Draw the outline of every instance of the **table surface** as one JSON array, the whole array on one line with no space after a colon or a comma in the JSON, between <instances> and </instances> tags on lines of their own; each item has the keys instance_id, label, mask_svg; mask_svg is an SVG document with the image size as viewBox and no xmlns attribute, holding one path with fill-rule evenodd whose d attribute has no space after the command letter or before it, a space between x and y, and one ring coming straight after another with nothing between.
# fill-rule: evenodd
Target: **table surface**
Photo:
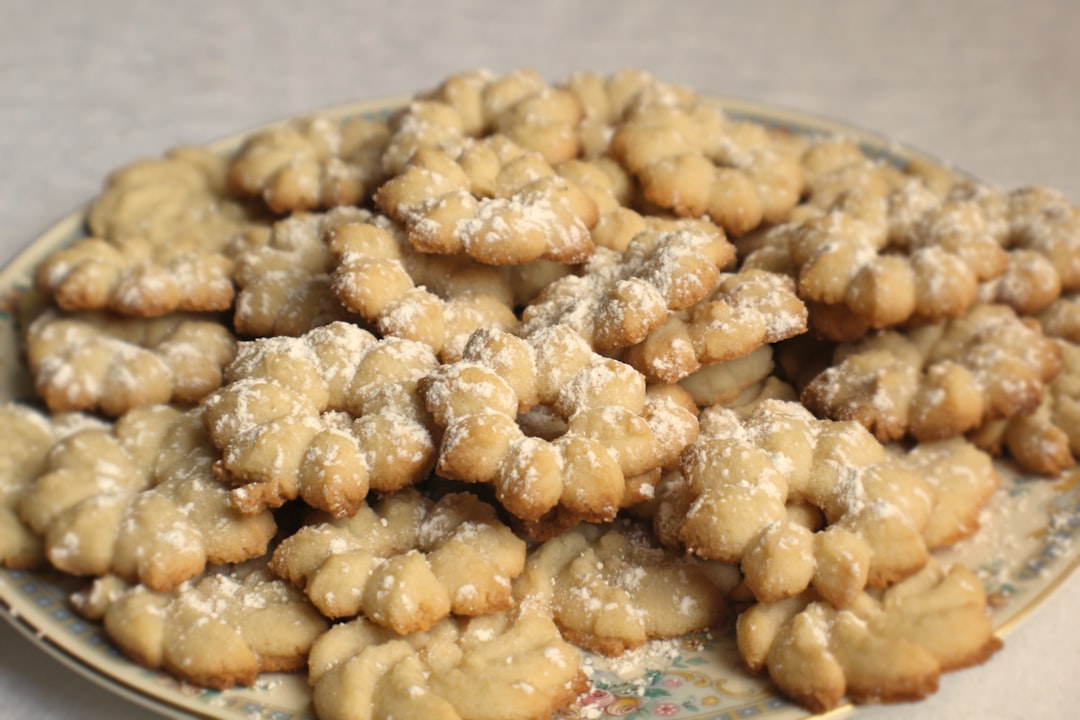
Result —
<instances>
[{"instance_id":1,"label":"table surface","mask_svg":"<svg viewBox=\"0 0 1080 720\"><path fill-rule=\"evenodd\" d=\"M209 0L164 3L106 0L73 3L3 0L0 9L0 261L6 261L50 224L97 193L105 173L140 156L157 155L176 144L208 141L259 124L333 105L420 90L459 70L534 68L554 81L580 69L607 71L634 66L711 93L752 99L849 121L939 156L987 181L1007 188L1036 183L1055 186L1080 203L1080 42L1080 5L1070 0L1021 2L909 0L811 3L790 0L769 2L558 0L541 3L463 2L240 2ZM940 691L922 704L863 708L855 716L867 720L908 717L1055 718L1074 715L1080 689L1075 673L1080 661L1080 573L1076 573L1006 639L1006 648L987 665L944 677ZM153 716L63 667L0 622L0 718L140 718Z\"/></svg>"}]
</instances>

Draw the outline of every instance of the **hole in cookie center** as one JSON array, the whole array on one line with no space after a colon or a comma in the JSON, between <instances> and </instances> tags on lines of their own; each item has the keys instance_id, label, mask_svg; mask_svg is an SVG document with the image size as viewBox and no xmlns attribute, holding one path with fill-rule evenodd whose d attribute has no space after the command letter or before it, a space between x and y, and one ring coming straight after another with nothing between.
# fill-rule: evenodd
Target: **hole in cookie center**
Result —
<instances>
[{"instance_id":1,"label":"hole in cookie center","mask_svg":"<svg viewBox=\"0 0 1080 720\"><path fill-rule=\"evenodd\" d=\"M566 433L568 429L567 422L547 406L540 404L525 412L517 415L516 422L526 436L540 438L547 441L553 441Z\"/></svg>"}]
</instances>

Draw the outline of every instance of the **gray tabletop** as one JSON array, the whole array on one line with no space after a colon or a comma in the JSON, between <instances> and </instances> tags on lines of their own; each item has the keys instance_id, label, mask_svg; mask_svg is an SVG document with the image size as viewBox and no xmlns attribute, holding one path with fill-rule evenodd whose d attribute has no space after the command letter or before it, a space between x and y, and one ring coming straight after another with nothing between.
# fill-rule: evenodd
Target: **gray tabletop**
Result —
<instances>
[{"instance_id":1,"label":"gray tabletop","mask_svg":"<svg viewBox=\"0 0 1080 720\"><path fill-rule=\"evenodd\" d=\"M1007 187L1038 183L1056 187L1080 203L1080 5L1071 0L987 1L892 0L876 2L771 2L556 0L540 3L483 2L257 1L181 0L176 2L3 0L0 13L0 259L6 261L53 221L95 195L106 172L139 156L156 155L177 144L203 142L269 121L351 101L395 95L430 87L452 72L481 66L500 72L528 65L555 81L578 69L606 71L635 66L712 93L752 99L842 119L942 157L990 182ZM1080 662L1080 576L1074 576L1006 638L1006 649L985 666L944 677L939 693L920 705L860 709L858 718L1021 718L1073 716L1080 693L1075 674ZM146 711L101 689L43 654L5 624L0 622L0 718L88 718L149 717Z\"/></svg>"}]
</instances>

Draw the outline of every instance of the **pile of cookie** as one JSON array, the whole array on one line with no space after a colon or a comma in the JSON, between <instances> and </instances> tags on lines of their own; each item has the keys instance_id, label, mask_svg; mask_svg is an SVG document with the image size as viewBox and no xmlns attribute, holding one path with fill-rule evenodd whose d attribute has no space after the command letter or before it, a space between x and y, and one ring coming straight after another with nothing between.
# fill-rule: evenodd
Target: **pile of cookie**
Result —
<instances>
[{"instance_id":1,"label":"pile of cookie","mask_svg":"<svg viewBox=\"0 0 1080 720\"><path fill-rule=\"evenodd\" d=\"M1080 210L1051 189L997 190L930 163L879 158L846 137L808 135L728 116L713 99L638 71L575 74L557 84L525 71L457 73L385 116L311 116L255 132L225 153L185 147L114 172L87 212L87 236L48 254L19 303L22 341L36 399L6 405L0 442L0 564L15 568L49 567L88 579L72 602L136 662L211 689L252 684L261 672L306 672L318 717L546 718L569 709L588 686L581 650L615 657L648 642L733 623L746 667L769 675L781 692L816 712L842 702L914 700L935 691L940 673L984 661L997 649L981 584L965 566L942 567L932 553L976 532L981 510L1000 483L992 457L1007 456L1026 472L1057 475L1080 455Z\"/></svg>"}]
</instances>

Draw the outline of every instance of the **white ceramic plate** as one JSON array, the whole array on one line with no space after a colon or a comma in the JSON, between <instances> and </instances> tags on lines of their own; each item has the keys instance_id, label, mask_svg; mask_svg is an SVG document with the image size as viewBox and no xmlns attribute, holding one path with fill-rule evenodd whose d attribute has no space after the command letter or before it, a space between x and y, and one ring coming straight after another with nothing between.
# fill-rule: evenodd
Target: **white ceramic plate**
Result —
<instances>
[{"instance_id":1,"label":"white ceramic plate","mask_svg":"<svg viewBox=\"0 0 1080 720\"><path fill-rule=\"evenodd\" d=\"M208 717L223 720L314 720L303 675L265 675L254 687L218 692L182 685L164 674L145 670L131 663L113 649L99 626L72 614L66 599L82 582L50 572L0 570L0 613L45 652L115 693L172 718ZM1032 610L1080 564L1080 543L1074 541L1080 533L1080 471L1058 480L1022 476L1000 463L1004 484L986 511L980 533L939 555L945 561L964 561L982 576L991 599L994 626L999 634L1005 633ZM566 715L655 717L732 719L749 716L779 720L807 717L807 712L781 698L766 680L749 675L739 664L733 636L694 635L656 649L657 668L632 677L602 669L594 674L594 690ZM730 115L806 133L839 133L859 141L867 152L903 166L913 159L934 163L933 158L901 146L885 138L831 121L745 101L723 100ZM66 218L38 238L0 274L0 298L28 287L34 266L52 250L84 234L82 211ZM0 399L26 399L33 386L19 361L11 316L0 310ZM402 97L334 109L331 114L383 113L404 103ZM224 151L237 146L239 134L211 146Z\"/></svg>"}]
</instances>

